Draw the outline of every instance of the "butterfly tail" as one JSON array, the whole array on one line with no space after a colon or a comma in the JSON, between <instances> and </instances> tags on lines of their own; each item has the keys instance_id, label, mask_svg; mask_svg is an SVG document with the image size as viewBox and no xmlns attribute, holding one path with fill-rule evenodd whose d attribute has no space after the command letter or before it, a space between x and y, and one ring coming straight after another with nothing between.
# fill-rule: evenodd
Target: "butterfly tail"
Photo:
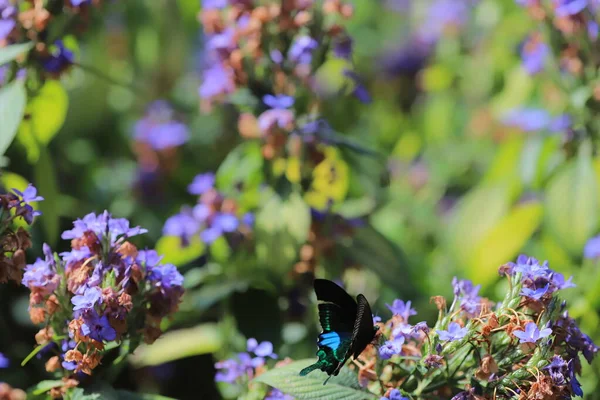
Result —
<instances>
[{"instance_id":1,"label":"butterfly tail","mask_svg":"<svg viewBox=\"0 0 600 400\"><path fill-rule=\"evenodd\" d=\"M300 376L304 376L308 374L314 370L319 369L323 366L322 365L320 362L317 362L301 370L299 374Z\"/></svg>"}]
</instances>

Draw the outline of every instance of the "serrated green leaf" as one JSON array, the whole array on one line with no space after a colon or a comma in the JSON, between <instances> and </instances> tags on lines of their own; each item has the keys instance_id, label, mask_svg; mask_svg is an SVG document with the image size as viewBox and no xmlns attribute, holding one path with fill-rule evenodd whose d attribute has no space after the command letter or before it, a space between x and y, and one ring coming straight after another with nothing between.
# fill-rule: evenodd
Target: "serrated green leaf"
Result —
<instances>
[{"instance_id":1,"label":"serrated green leaf","mask_svg":"<svg viewBox=\"0 0 600 400\"><path fill-rule=\"evenodd\" d=\"M27 42L29 43L17 44L1 48L0 49L0 66L9 62L15 59L20 55L30 50L35 45L31 42Z\"/></svg>"},{"instance_id":2,"label":"serrated green leaf","mask_svg":"<svg viewBox=\"0 0 600 400\"><path fill-rule=\"evenodd\" d=\"M286 394L292 395L298 399L303 399L336 400L342 399L349 400L365 400L378 399L378 396L366 391L358 386L356 375L346 367L343 367L338 376L330 379L326 385L322 385L327 378L327 374L321 371L314 371L306 376L299 376L300 370L316 361L313 359L306 359L293 362L283 367L275 368L264 373L255 378L254 381L261 382L276 388Z\"/></svg>"},{"instance_id":3,"label":"serrated green leaf","mask_svg":"<svg viewBox=\"0 0 600 400\"><path fill-rule=\"evenodd\" d=\"M60 195L58 191L58 184L52 160L47 147L40 147L40 157L35 166L34 172L35 176L35 183L40 195L44 197L44 201L39 203L39 208L42 213L43 217L41 221L43 227L46 235L47 242L52 246L57 243L59 231L59 203Z\"/></svg>"},{"instance_id":4,"label":"serrated green leaf","mask_svg":"<svg viewBox=\"0 0 600 400\"><path fill-rule=\"evenodd\" d=\"M575 160L570 161L559 171L553 176L546 189L545 204L546 209L545 216L545 222L550 232L564 248L574 256L580 256L586 242L597 229L599 217L599 208L598 183L592 163L590 146L586 143L581 146L580 152Z\"/></svg>"},{"instance_id":5,"label":"serrated green leaf","mask_svg":"<svg viewBox=\"0 0 600 400\"><path fill-rule=\"evenodd\" d=\"M82 388L77 388L73 389L70 397L68 398L71 400L96 400L102 398L101 394L97 393L90 393L86 394Z\"/></svg>"},{"instance_id":6,"label":"serrated green leaf","mask_svg":"<svg viewBox=\"0 0 600 400\"><path fill-rule=\"evenodd\" d=\"M541 224L543 212L543 208L540 202L530 202L517 206L490 231L480 242L474 250L471 260L468 265L469 278L476 282L486 285L497 279L499 266L513 259Z\"/></svg>"},{"instance_id":7,"label":"serrated green leaf","mask_svg":"<svg viewBox=\"0 0 600 400\"><path fill-rule=\"evenodd\" d=\"M23 119L26 103L26 93L23 81L16 80L0 88L0 156L3 156L17 133L19 125Z\"/></svg>"},{"instance_id":8,"label":"serrated green leaf","mask_svg":"<svg viewBox=\"0 0 600 400\"><path fill-rule=\"evenodd\" d=\"M195 327L168 332L161 336L156 342L151 345L141 345L135 350L134 354L129 357L130 362L137 368L162 364L168 362L197 355L213 353L221 347L221 339L217 324L211 323L206 323Z\"/></svg>"},{"instance_id":9,"label":"serrated green leaf","mask_svg":"<svg viewBox=\"0 0 600 400\"><path fill-rule=\"evenodd\" d=\"M162 236L157 242L156 246L155 246L157 253L164 256L163 261L166 263L170 263L179 266L192 262L203 254L205 250L205 246L198 235L191 238L187 246L182 246L180 238L175 236Z\"/></svg>"}]
</instances>

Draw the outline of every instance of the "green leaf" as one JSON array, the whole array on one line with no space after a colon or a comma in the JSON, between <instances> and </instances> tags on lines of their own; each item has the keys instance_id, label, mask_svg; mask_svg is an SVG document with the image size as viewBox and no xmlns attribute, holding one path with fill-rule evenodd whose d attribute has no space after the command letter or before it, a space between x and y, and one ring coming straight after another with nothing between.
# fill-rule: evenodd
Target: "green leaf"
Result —
<instances>
[{"instance_id":1,"label":"green leaf","mask_svg":"<svg viewBox=\"0 0 600 400\"><path fill-rule=\"evenodd\" d=\"M34 357L44 348L44 345L38 345L29 353L21 363L21 366L24 366Z\"/></svg>"},{"instance_id":2,"label":"green leaf","mask_svg":"<svg viewBox=\"0 0 600 400\"><path fill-rule=\"evenodd\" d=\"M547 187L545 195L545 223L551 233L565 249L575 256L581 256L583 248L586 242L596 231L598 226L599 208L598 183L592 163L590 143L584 143L580 148L580 152L575 160L570 161L559 171L552 178Z\"/></svg>"},{"instance_id":3,"label":"green leaf","mask_svg":"<svg viewBox=\"0 0 600 400\"><path fill-rule=\"evenodd\" d=\"M503 264L513 259L541 224L543 212L543 208L540 202L529 202L517 206L490 231L477 246L468 265L469 278L476 282L486 285L498 278L498 267Z\"/></svg>"},{"instance_id":4,"label":"green leaf","mask_svg":"<svg viewBox=\"0 0 600 400\"><path fill-rule=\"evenodd\" d=\"M186 246L182 246L181 239L175 236L162 236L157 242L155 247L158 254L163 255L163 262L173 264L177 266L185 265L202 256L205 250L205 245L198 236L191 237L189 244Z\"/></svg>"},{"instance_id":5,"label":"green leaf","mask_svg":"<svg viewBox=\"0 0 600 400\"><path fill-rule=\"evenodd\" d=\"M356 229L350 241L341 239L337 244L343 248L340 251L353 261L371 270L378 275L381 280L406 298L410 298L416 295L415 288L410 279L411 272L409 263L403 251L373 227L370 224Z\"/></svg>"},{"instance_id":6,"label":"green leaf","mask_svg":"<svg viewBox=\"0 0 600 400\"><path fill-rule=\"evenodd\" d=\"M31 99L26 109L29 118L22 122L19 133L18 138L27 149L28 159L31 163L35 163L39 157L40 153L40 148L48 144L61 128L65 121L68 109L68 96L65 90L59 82L54 80L48 80L37 94L36 96Z\"/></svg>"},{"instance_id":7,"label":"green leaf","mask_svg":"<svg viewBox=\"0 0 600 400\"><path fill-rule=\"evenodd\" d=\"M40 202L39 207L43 217L40 219L46 235L47 242L52 246L57 243L59 230L59 212L60 208L59 201L60 197L57 180L52 160L47 147L40 147L40 157L35 166L34 172L35 176L35 183L40 195L44 197L44 201Z\"/></svg>"},{"instance_id":8,"label":"green leaf","mask_svg":"<svg viewBox=\"0 0 600 400\"><path fill-rule=\"evenodd\" d=\"M19 125L23 119L26 103L26 92L24 87L24 83L20 80L16 80L0 88L0 156L3 156L17 133Z\"/></svg>"},{"instance_id":9,"label":"green leaf","mask_svg":"<svg viewBox=\"0 0 600 400\"><path fill-rule=\"evenodd\" d=\"M223 191L229 191L234 189L236 185L242 183L246 188L256 187L262 183L263 179L262 166L263 168L263 160L260 143L252 141L246 141L238 146L228 154L217 170L216 177L216 186Z\"/></svg>"},{"instance_id":10,"label":"green leaf","mask_svg":"<svg viewBox=\"0 0 600 400\"><path fill-rule=\"evenodd\" d=\"M347 367L343 367L339 375L330 379L326 385L322 383L328 378L327 374L321 371L314 371L306 376L299 376L300 370L316 361L313 359L306 359L290 363L282 367L272 369L260 375L253 380L256 382L262 382L278 389L284 393L288 394L300 399L336 400L340 399L351 400L365 400L378 399L378 396L363 390L359 387L356 376Z\"/></svg>"},{"instance_id":11,"label":"green leaf","mask_svg":"<svg viewBox=\"0 0 600 400\"><path fill-rule=\"evenodd\" d=\"M210 307L219 301L228 297L232 293L238 291L243 291L247 289L248 283L244 281L227 281L227 282L207 284L197 290L187 292L187 295L181 308L183 311L188 303L194 310L204 310Z\"/></svg>"},{"instance_id":12,"label":"green leaf","mask_svg":"<svg viewBox=\"0 0 600 400\"><path fill-rule=\"evenodd\" d=\"M20 55L30 50L34 46L33 42L27 42L29 43L17 44L1 48L0 49L0 66L14 60Z\"/></svg>"},{"instance_id":13,"label":"green leaf","mask_svg":"<svg viewBox=\"0 0 600 400\"><path fill-rule=\"evenodd\" d=\"M306 241L309 231L311 219L309 208L301 197L297 193L292 193L289 198L284 200L277 193L272 193L256 216L255 232L256 236L256 253L260 264L275 271L288 271L291 264L297 259L298 249Z\"/></svg>"},{"instance_id":14,"label":"green leaf","mask_svg":"<svg viewBox=\"0 0 600 400\"><path fill-rule=\"evenodd\" d=\"M28 390L34 395L39 395L44 393L56 387L61 387L65 383L61 380L45 380L40 382Z\"/></svg>"},{"instance_id":15,"label":"green leaf","mask_svg":"<svg viewBox=\"0 0 600 400\"><path fill-rule=\"evenodd\" d=\"M94 393L86 394L82 388L77 388L73 389L70 397L68 398L71 400L94 400L102 398L101 394L97 393Z\"/></svg>"},{"instance_id":16,"label":"green leaf","mask_svg":"<svg viewBox=\"0 0 600 400\"><path fill-rule=\"evenodd\" d=\"M458 204L445 232L445 241L448 249L453 255L458 265L468 265L474 249L478 246L482 239L507 213L509 206L510 189L508 185L497 185L489 186L485 185L474 189L462 198Z\"/></svg>"},{"instance_id":17,"label":"green leaf","mask_svg":"<svg viewBox=\"0 0 600 400\"><path fill-rule=\"evenodd\" d=\"M197 355L213 353L221 347L221 339L217 324L211 323L206 323L195 327L177 330L165 333L152 345L141 344L129 358L130 362L137 368L157 365L176 360Z\"/></svg>"},{"instance_id":18,"label":"green leaf","mask_svg":"<svg viewBox=\"0 0 600 400\"><path fill-rule=\"evenodd\" d=\"M507 112L524 103L528 98L533 88L533 81L531 77L520 64L505 72L505 81L503 90L493 98L491 106L494 117L501 117Z\"/></svg>"}]
</instances>

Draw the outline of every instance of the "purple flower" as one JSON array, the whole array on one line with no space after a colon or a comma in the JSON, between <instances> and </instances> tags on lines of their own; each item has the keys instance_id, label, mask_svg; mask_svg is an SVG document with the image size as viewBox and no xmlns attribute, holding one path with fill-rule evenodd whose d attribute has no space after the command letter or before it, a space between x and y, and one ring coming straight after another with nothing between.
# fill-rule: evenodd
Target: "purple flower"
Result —
<instances>
[{"instance_id":1,"label":"purple flower","mask_svg":"<svg viewBox=\"0 0 600 400\"><path fill-rule=\"evenodd\" d=\"M525 331L518 330L513 332L513 335L519 339L520 343L535 343L539 340L548 336L553 333L551 328L546 328L539 330L537 326L534 322L529 322L525 327Z\"/></svg>"},{"instance_id":2,"label":"purple flower","mask_svg":"<svg viewBox=\"0 0 600 400\"><path fill-rule=\"evenodd\" d=\"M537 74L544 69L546 61L550 54L550 50L549 46L540 40L538 36L534 36L529 38L522 48L521 52L521 56L525 70L531 75Z\"/></svg>"},{"instance_id":3,"label":"purple flower","mask_svg":"<svg viewBox=\"0 0 600 400\"><path fill-rule=\"evenodd\" d=\"M234 383L240 376L244 375L245 371L236 360L232 359L222 361L215 363L215 368L219 370L215 376L215 381L219 382Z\"/></svg>"},{"instance_id":4,"label":"purple flower","mask_svg":"<svg viewBox=\"0 0 600 400\"><path fill-rule=\"evenodd\" d=\"M291 110L283 109L270 109L263 112L258 118L258 125L261 132L265 133L269 131L276 126L282 129L286 129L292 125L294 121L294 115Z\"/></svg>"},{"instance_id":5,"label":"purple flower","mask_svg":"<svg viewBox=\"0 0 600 400\"><path fill-rule=\"evenodd\" d=\"M272 109L287 109L293 106L294 102L294 98L290 96L284 95L278 95L274 96L269 94L263 97L263 102Z\"/></svg>"},{"instance_id":6,"label":"purple flower","mask_svg":"<svg viewBox=\"0 0 600 400\"><path fill-rule=\"evenodd\" d=\"M201 0L202 9L205 10L218 9L222 9L228 6L228 0Z\"/></svg>"},{"instance_id":7,"label":"purple flower","mask_svg":"<svg viewBox=\"0 0 600 400\"><path fill-rule=\"evenodd\" d=\"M159 264L163 257L158 254L156 250L140 250L136 258L136 261L147 268L151 268Z\"/></svg>"},{"instance_id":8,"label":"purple flower","mask_svg":"<svg viewBox=\"0 0 600 400\"><path fill-rule=\"evenodd\" d=\"M110 341L115 340L117 335L115 329L110 325L107 315L100 316L99 317L97 313L93 312L84 316L84 322L81 328L82 334L100 342L105 341Z\"/></svg>"},{"instance_id":9,"label":"purple flower","mask_svg":"<svg viewBox=\"0 0 600 400\"><path fill-rule=\"evenodd\" d=\"M556 272L552 272L551 275L550 281L553 286L558 290L559 290L576 287L576 285L572 282L573 276L569 277L569 279L565 281L564 275L560 273Z\"/></svg>"},{"instance_id":10,"label":"purple flower","mask_svg":"<svg viewBox=\"0 0 600 400\"><path fill-rule=\"evenodd\" d=\"M234 92L235 86L233 79L233 72L230 67L226 67L219 63L216 63L204 71L203 76L203 82L199 89L199 94L202 99L209 99L217 96Z\"/></svg>"},{"instance_id":11,"label":"purple flower","mask_svg":"<svg viewBox=\"0 0 600 400\"><path fill-rule=\"evenodd\" d=\"M517 263L512 265L514 265L514 273L522 273L524 279L527 278L533 280L540 278L547 278L551 272L546 261L540 264L538 260L532 257L528 257L524 255L520 255L517 259Z\"/></svg>"},{"instance_id":12,"label":"purple flower","mask_svg":"<svg viewBox=\"0 0 600 400\"><path fill-rule=\"evenodd\" d=\"M83 4L88 4L92 1L90 0L70 0L72 5L76 7L81 6Z\"/></svg>"},{"instance_id":13,"label":"purple flower","mask_svg":"<svg viewBox=\"0 0 600 400\"><path fill-rule=\"evenodd\" d=\"M295 40L290 49L288 53L288 58L293 62L299 64L310 64L312 61L312 53L318 46L318 42L314 39L308 36L300 36Z\"/></svg>"},{"instance_id":14,"label":"purple flower","mask_svg":"<svg viewBox=\"0 0 600 400\"><path fill-rule=\"evenodd\" d=\"M508 112L502 119L502 121L506 126L518 128L526 132L532 132L542 130L548 127L552 120L551 116L545 109L524 108L519 109L514 109Z\"/></svg>"},{"instance_id":15,"label":"purple flower","mask_svg":"<svg viewBox=\"0 0 600 400\"><path fill-rule=\"evenodd\" d=\"M395 315L401 316L405 322L408 321L409 317L417 314L416 310L411 308L411 301L404 302L404 301L399 299L395 299L392 304L393 305L386 304L386 307Z\"/></svg>"},{"instance_id":16,"label":"purple flower","mask_svg":"<svg viewBox=\"0 0 600 400\"><path fill-rule=\"evenodd\" d=\"M353 82L353 95L360 101L364 104L368 104L372 102L372 99L366 87L362 83L357 73L353 71L349 70L344 70L344 75L351 79Z\"/></svg>"},{"instance_id":17,"label":"purple flower","mask_svg":"<svg viewBox=\"0 0 600 400\"><path fill-rule=\"evenodd\" d=\"M333 53L335 57L348 60L351 60L352 57L353 45L352 37L346 36L342 38L334 41L333 48Z\"/></svg>"},{"instance_id":18,"label":"purple flower","mask_svg":"<svg viewBox=\"0 0 600 400\"><path fill-rule=\"evenodd\" d=\"M22 192L18 190L13 188L13 190L18 197L20 197L20 201L26 204L30 204L32 202L36 202L44 200L44 198L40 196L37 195L37 189L31 184L29 184L26 189Z\"/></svg>"},{"instance_id":19,"label":"purple flower","mask_svg":"<svg viewBox=\"0 0 600 400\"><path fill-rule=\"evenodd\" d=\"M382 397L382 399L397 400L410 400L406 397L402 396L402 395L399 389L392 389L389 393L387 399L386 397Z\"/></svg>"},{"instance_id":20,"label":"purple flower","mask_svg":"<svg viewBox=\"0 0 600 400\"><path fill-rule=\"evenodd\" d=\"M549 288L549 284L548 284L544 286L544 287L536 289L535 288L531 289L532 288L523 287L520 293L520 295L527 297L533 300L539 300L547 293Z\"/></svg>"},{"instance_id":21,"label":"purple flower","mask_svg":"<svg viewBox=\"0 0 600 400\"><path fill-rule=\"evenodd\" d=\"M215 181L215 175L212 173L202 173L204 174L199 174L195 176L192 182L188 187L188 193L195 195L200 195L208 191L214 187Z\"/></svg>"},{"instance_id":22,"label":"purple flower","mask_svg":"<svg viewBox=\"0 0 600 400\"><path fill-rule=\"evenodd\" d=\"M6 357L1 353L0 354L0 369L7 368L9 367L10 363L9 359Z\"/></svg>"},{"instance_id":23,"label":"purple flower","mask_svg":"<svg viewBox=\"0 0 600 400\"><path fill-rule=\"evenodd\" d=\"M82 260L89 258L92 254L90 250L87 246L83 246L78 249L72 249L71 251L67 252L60 253L60 255L66 264L75 263Z\"/></svg>"},{"instance_id":24,"label":"purple flower","mask_svg":"<svg viewBox=\"0 0 600 400\"><path fill-rule=\"evenodd\" d=\"M155 150L161 150L181 146L189 140L189 131L186 125L178 121L174 120L174 112L172 108L166 101L158 100L149 105L145 116L135 124L134 131L134 136L137 141L147 144Z\"/></svg>"},{"instance_id":25,"label":"purple flower","mask_svg":"<svg viewBox=\"0 0 600 400\"><path fill-rule=\"evenodd\" d=\"M567 364L560 355L554 355L552 358L551 363L543 369L548 369L551 378L554 384L559 385L565 385L565 378L564 374L567 369Z\"/></svg>"},{"instance_id":26,"label":"purple flower","mask_svg":"<svg viewBox=\"0 0 600 400\"><path fill-rule=\"evenodd\" d=\"M588 4L588 0L557 0L556 5L555 12L558 17L566 17L573 16L581 12L585 9Z\"/></svg>"},{"instance_id":27,"label":"purple flower","mask_svg":"<svg viewBox=\"0 0 600 400\"><path fill-rule=\"evenodd\" d=\"M16 25L15 16L16 18L17 11L16 7L8 0L0 0L0 40L5 40L10 33L12 32Z\"/></svg>"},{"instance_id":28,"label":"purple flower","mask_svg":"<svg viewBox=\"0 0 600 400\"><path fill-rule=\"evenodd\" d=\"M393 340L389 340L384 343L379 349L379 355L381 359L385 360L389 359L394 355L400 354L402 350L402 346L405 340L404 336L398 336Z\"/></svg>"},{"instance_id":29,"label":"purple flower","mask_svg":"<svg viewBox=\"0 0 600 400\"><path fill-rule=\"evenodd\" d=\"M266 400L295 400L292 396L285 394L277 389L272 389L270 393L263 399Z\"/></svg>"},{"instance_id":30,"label":"purple flower","mask_svg":"<svg viewBox=\"0 0 600 400\"><path fill-rule=\"evenodd\" d=\"M41 260L39 257L34 264L29 264L26 266L22 281L23 285L31 289L42 289L42 294L50 294L56 290L60 282L60 280L56 274L54 266L47 261Z\"/></svg>"},{"instance_id":31,"label":"purple flower","mask_svg":"<svg viewBox=\"0 0 600 400\"><path fill-rule=\"evenodd\" d=\"M73 297L71 301L74 306L73 310L76 311L82 310L83 311L87 311L93 309L95 305L101 302L102 296L102 292L100 288L96 287L86 287L83 292L83 294L79 294Z\"/></svg>"},{"instance_id":32,"label":"purple flower","mask_svg":"<svg viewBox=\"0 0 600 400\"><path fill-rule=\"evenodd\" d=\"M183 277L175 266L171 264L165 264L163 265L155 266L151 268L150 275L150 280L155 283L155 285L165 289L170 289L174 287L181 287L183 284Z\"/></svg>"},{"instance_id":33,"label":"purple flower","mask_svg":"<svg viewBox=\"0 0 600 400\"><path fill-rule=\"evenodd\" d=\"M450 322L447 330L438 330L438 335L440 340L449 341L454 341L459 340L465 337L468 332L468 328L464 327L463 329L457 322Z\"/></svg>"},{"instance_id":34,"label":"purple flower","mask_svg":"<svg viewBox=\"0 0 600 400\"><path fill-rule=\"evenodd\" d=\"M273 344L267 341L264 341L259 344L255 338L249 338L247 341L247 352L253 352L259 357L270 357L274 359L278 357L273 351Z\"/></svg>"},{"instance_id":35,"label":"purple flower","mask_svg":"<svg viewBox=\"0 0 600 400\"><path fill-rule=\"evenodd\" d=\"M576 396L583 397L584 394L581 385L577 379L575 369L575 365L574 360L570 360L568 364L568 371L571 390L572 393Z\"/></svg>"},{"instance_id":36,"label":"purple flower","mask_svg":"<svg viewBox=\"0 0 600 400\"><path fill-rule=\"evenodd\" d=\"M460 302L461 308L467 313L471 315L477 314L481 307L481 297L478 295L481 285L474 286L472 282L468 280L458 280L455 276L452 281L453 293Z\"/></svg>"},{"instance_id":37,"label":"purple flower","mask_svg":"<svg viewBox=\"0 0 600 400\"><path fill-rule=\"evenodd\" d=\"M128 220L123 218L113 219L108 211L104 211L102 214L98 215L94 213L89 213L82 219L77 219L73 224L75 228L62 232L61 239L73 239L81 237L88 231L94 232L97 237L102 240L108 231L111 239L111 245L115 244L117 240L120 236L130 237L148 232L147 230L139 227L130 228L130 224Z\"/></svg>"},{"instance_id":38,"label":"purple flower","mask_svg":"<svg viewBox=\"0 0 600 400\"><path fill-rule=\"evenodd\" d=\"M382 321L381 317L375 315L374 317L373 315L373 324L374 324L378 323Z\"/></svg>"},{"instance_id":39,"label":"purple flower","mask_svg":"<svg viewBox=\"0 0 600 400\"><path fill-rule=\"evenodd\" d=\"M33 222L33 218L42 214L42 213L33 209L31 203L41 201L45 199L41 196L37 196L37 189L30 183L27 188L22 192L16 189L12 189L16 195L18 200L15 206L15 215L23 217L27 224L31 224Z\"/></svg>"},{"instance_id":40,"label":"purple flower","mask_svg":"<svg viewBox=\"0 0 600 400\"><path fill-rule=\"evenodd\" d=\"M41 62L45 70L51 73L58 73L60 72L72 64L74 60L74 56L72 52L64 47L62 40L57 40L54 44L56 48L50 55L50 56Z\"/></svg>"},{"instance_id":41,"label":"purple flower","mask_svg":"<svg viewBox=\"0 0 600 400\"><path fill-rule=\"evenodd\" d=\"M588 240L584 248L584 257L588 259L593 259L600 258L600 235L592 238Z\"/></svg>"},{"instance_id":42,"label":"purple flower","mask_svg":"<svg viewBox=\"0 0 600 400\"><path fill-rule=\"evenodd\" d=\"M469 15L469 4L463 0L435 0L429 7L427 18L419 31L420 35L428 42L435 42L442 36L447 28L454 28L463 26L467 22Z\"/></svg>"},{"instance_id":43,"label":"purple flower","mask_svg":"<svg viewBox=\"0 0 600 400\"><path fill-rule=\"evenodd\" d=\"M180 213L168 218L163 228L163 235L170 236L178 236L185 244L189 243L191 237L199 232L201 225L194 217L189 209L184 208Z\"/></svg>"},{"instance_id":44,"label":"purple flower","mask_svg":"<svg viewBox=\"0 0 600 400\"><path fill-rule=\"evenodd\" d=\"M238 228L239 224L238 218L234 215L229 213L221 213L216 215L212 223L212 227L217 227L223 232L228 232L226 233L234 232Z\"/></svg>"},{"instance_id":45,"label":"purple flower","mask_svg":"<svg viewBox=\"0 0 600 400\"><path fill-rule=\"evenodd\" d=\"M214 34L210 36L206 45L209 50L227 52L234 50L237 46L235 38L235 31L233 28L229 28L219 33Z\"/></svg>"},{"instance_id":46,"label":"purple flower","mask_svg":"<svg viewBox=\"0 0 600 400\"><path fill-rule=\"evenodd\" d=\"M272 61L276 64L280 64L283 63L284 59L283 55L280 50L276 49L270 51L270 57Z\"/></svg>"},{"instance_id":47,"label":"purple flower","mask_svg":"<svg viewBox=\"0 0 600 400\"><path fill-rule=\"evenodd\" d=\"M211 228L204 229L200 234L200 236L203 242L207 244L210 244L217 240L218 238L222 236L222 230L217 227L209 227Z\"/></svg>"},{"instance_id":48,"label":"purple flower","mask_svg":"<svg viewBox=\"0 0 600 400\"><path fill-rule=\"evenodd\" d=\"M252 227L254 224L255 219L253 214L250 212L246 212L242 217L242 223L248 227Z\"/></svg>"}]
</instances>

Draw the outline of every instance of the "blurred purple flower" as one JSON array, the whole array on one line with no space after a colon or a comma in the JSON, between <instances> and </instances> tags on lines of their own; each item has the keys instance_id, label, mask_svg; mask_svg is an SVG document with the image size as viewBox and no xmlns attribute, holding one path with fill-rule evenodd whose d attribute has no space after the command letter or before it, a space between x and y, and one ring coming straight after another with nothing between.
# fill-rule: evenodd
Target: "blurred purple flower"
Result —
<instances>
[{"instance_id":1,"label":"blurred purple flower","mask_svg":"<svg viewBox=\"0 0 600 400\"><path fill-rule=\"evenodd\" d=\"M9 359L1 353L0 354L0 369L7 368L9 367L10 363Z\"/></svg>"},{"instance_id":2,"label":"blurred purple flower","mask_svg":"<svg viewBox=\"0 0 600 400\"><path fill-rule=\"evenodd\" d=\"M386 304L386 307L395 315L401 316L405 322L408 321L409 317L418 313L411 306L411 301L404 302L404 301L399 299L395 299L392 304L393 305Z\"/></svg>"},{"instance_id":3,"label":"blurred purple flower","mask_svg":"<svg viewBox=\"0 0 600 400\"><path fill-rule=\"evenodd\" d=\"M65 47L62 40L58 40L54 43L55 49L50 55L50 56L42 61L42 64L45 70L51 73L59 73L72 64L74 60L74 56L72 52Z\"/></svg>"},{"instance_id":4,"label":"blurred purple flower","mask_svg":"<svg viewBox=\"0 0 600 400\"><path fill-rule=\"evenodd\" d=\"M168 218L163 228L163 235L168 236L179 236L184 243L189 243L191 237L198 233L201 227L201 225L194 217L188 208L183 208L181 212Z\"/></svg>"},{"instance_id":5,"label":"blurred purple flower","mask_svg":"<svg viewBox=\"0 0 600 400\"><path fill-rule=\"evenodd\" d=\"M155 266L150 269L149 279L156 286L166 290L169 290L174 287L179 287L183 285L184 278L178 270L177 267L171 264L165 264L161 265Z\"/></svg>"},{"instance_id":6,"label":"blurred purple flower","mask_svg":"<svg viewBox=\"0 0 600 400\"><path fill-rule=\"evenodd\" d=\"M280 50L276 49L272 50L269 52L271 60L276 64L279 64L283 63L284 59L283 55Z\"/></svg>"},{"instance_id":7,"label":"blurred purple flower","mask_svg":"<svg viewBox=\"0 0 600 400\"><path fill-rule=\"evenodd\" d=\"M16 7L12 4L10 0L0 0L0 41L5 40L15 27L16 25L16 19L17 11Z\"/></svg>"},{"instance_id":8,"label":"blurred purple flower","mask_svg":"<svg viewBox=\"0 0 600 400\"><path fill-rule=\"evenodd\" d=\"M199 94L202 99L209 99L213 97L234 92L235 90L235 85L233 79L233 72L230 67L226 67L219 63L217 63L203 71L203 81L199 89Z\"/></svg>"},{"instance_id":9,"label":"blurred purple flower","mask_svg":"<svg viewBox=\"0 0 600 400\"><path fill-rule=\"evenodd\" d=\"M468 332L468 328L464 327L463 329L457 322L450 322L447 330L437 330L440 340L447 341L454 341L459 340L465 337Z\"/></svg>"},{"instance_id":10,"label":"blurred purple flower","mask_svg":"<svg viewBox=\"0 0 600 400\"><path fill-rule=\"evenodd\" d=\"M207 45L207 49L219 52L229 52L235 49L237 45L235 38L235 32L233 28L228 28L221 32L216 34L211 35L208 39Z\"/></svg>"},{"instance_id":11,"label":"blurred purple flower","mask_svg":"<svg viewBox=\"0 0 600 400\"><path fill-rule=\"evenodd\" d=\"M259 357L269 357L275 359L278 357L273 351L273 346L271 342L265 341L258 343L255 338L249 338L247 341L247 351L255 354Z\"/></svg>"},{"instance_id":12,"label":"blurred purple flower","mask_svg":"<svg viewBox=\"0 0 600 400\"><path fill-rule=\"evenodd\" d=\"M279 390L277 389L272 389L270 393L263 399L266 400L294 400L294 397L290 395L285 394Z\"/></svg>"},{"instance_id":13,"label":"blurred purple flower","mask_svg":"<svg viewBox=\"0 0 600 400\"><path fill-rule=\"evenodd\" d=\"M558 17L567 17L575 15L581 12L585 9L588 4L588 0L555 0L555 12Z\"/></svg>"},{"instance_id":14,"label":"blurred purple flower","mask_svg":"<svg viewBox=\"0 0 600 400\"><path fill-rule=\"evenodd\" d=\"M203 10L218 9L222 9L228 6L228 0L201 0L201 5Z\"/></svg>"},{"instance_id":15,"label":"blurred purple flower","mask_svg":"<svg viewBox=\"0 0 600 400\"><path fill-rule=\"evenodd\" d=\"M214 187L215 183L215 174L208 172L210 173L205 173L196 175L190 185L188 185L188 193L195 195L200 195L208 191Z\"/></svg>"},{"instance_id":16,"label":"blurred purple flower","mask_svg":"<svg viewBox=\"0 0 600 400\"><path fill-rule=\"evenodd\" d=\"M312 61L312 53L318 46L318 42L314 39L308 36L300 36L295 40L290 49L288 53L288 58L293 62L299 64L310 64Z\"/></svg>"},{"instance_id":17,"label":"blurred purple flower","mask_svg":"<svg viewBox=\"0 0 600 400\"><path fill-rule=\"evenodd\" d=\"M351 36L344 36L343 38L335 40L333 47L333 53L335 57L348 60L351 60L352 56L353 48L353 42Z\"/></svg>"},{"instance_id":18,"label":"blurred purple flower","mask_svg":"<svg viewBox=\"0 0 600 400\"><path fill-rule=\"evenodd\" d=\"M166 101L158 100L150 104L147 109L145 116L135 124L134 131L134 137L137 141L148 144L152 148L156 150L163 150L169 148L181 146L189 140L189 131L186 125L178 121L174 120L174 111Z\"/></svg>"},{"instance_id":19,"label":"blurred purple flower","mask_svg":"<svg viewBox=\"0 0 600 400\"><path fill-rule=\"evenodd\" d=\"M544 69L546 61L550 54L550 47L542 41L536 34L528 39L522 47L521 56L525 70L531 75L537 74Z\"/></svg>"},{"instance_id":20,"label":"blurred purple flower","mask_svg":"<svg viewBox=\"0 0 600 400\"><path fill-rule=\"evenodd\" d=\"M552 329L546 328L539 330L537 326L534 322L529 322L525 327L525 331L517 330L518 331L513 331L513 335L519 339L520 343L535 343L539 340L548 336L552 333Z\"/></svg>"},{"instance_id":21,"label":"blurred purple flower","mask_svg":"<svg viewBox=\"0 0 600 400\"><path fill-rule=\"evenodd\" d=\"M588 240L584 248L584 257L588 259L593 259L600 258L600 235L598 235Z\"/></svg>"},{"instance_id":22,"label":"blurred purple flower","mask_svg":"<svg viewBox=\"0 0 600 400\"><path fill-rule=\"evenodd\" d=\"M91 3L91 0L70 0L72 5L76 7L81 6L83 4L87 4Z\"/></svg>"},{"instance_id":23,"label":"blurred purple flower","mask_svg":"<svg viewBox=\"0 0 600 400\"><path fill-rule=\"evenodd\" d=\"M280 94L275 96L268 94L263 97L263 102L272 109L287 109L293 106L294 102L294 98L290 96Z\"/></svg>"},{"instance_id":24,"label":"blurred purple flower","mask_svg":"<svg viewBox=\"0 0 600 400\"><path fill-rule=\"evenodd\" d=\"M545 109L523 108L520 109L514 109L508 112L502 119L502 121L505 125L518 128L526 132L538 131L547 128L551 121L550 115Z\"/></svg>"},{"instance_id":25,"label":"blurred purple flower","mask_svg":"<svg viewBox=\"0 0 600 400\"><path fill-rule=\"evenodd\" d=\"M353 84L353 95L360 101L365 104L368 104L372 102L372 99L366 87L362 83L357 73L353 71L349 70L344 70L344 75L352 80Z\"/></svg>"},{"instance_id":26,"label":"blurred purple flower","mask_svg":"<svg viewBox=\"0 0 600 400\"><path fill-rule=\"evenodd\" d=\"M292 125L294 121L294 115L292 111L285 109L270 109L263 112L258 118L258 125L261 132L265 133L276 126L282 129L284 129Z\"/></svg>"}]
</instances>

